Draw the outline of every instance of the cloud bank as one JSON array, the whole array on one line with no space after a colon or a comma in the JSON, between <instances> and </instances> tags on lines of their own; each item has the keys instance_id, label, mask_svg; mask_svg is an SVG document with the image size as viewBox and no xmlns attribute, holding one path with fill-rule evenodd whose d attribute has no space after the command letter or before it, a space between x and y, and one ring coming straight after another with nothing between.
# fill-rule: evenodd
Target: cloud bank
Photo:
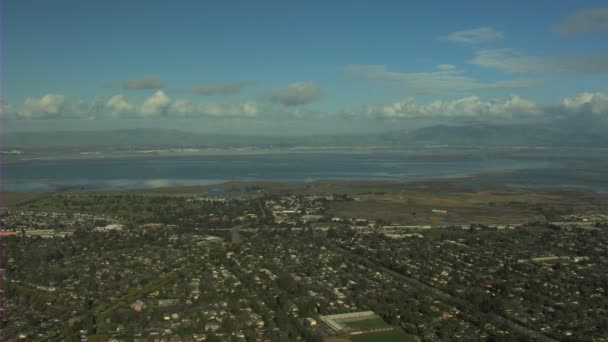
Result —
<instances>
[{"instance_id":1,"label":"cloud bank","mask_svg":"<svg viewBox=\"0 0 608 342\"><path fill-rule=\"evenodd\" d=\"M558 109L562 109L567 114L585 114L608 118L608 94L597 92L595 93L585 92L572 97L567 97L561 100Z\"/></svg>"},{"instance_id":2,"label":"cloud bank","mask_svg":"<svg viewBox=\"0 0 608 342\"><path fill-rule=\"evenodd\" d=\"M415 99L411 98L381 106L370 106L352 116L361 116L379 119L469 119L480 120L489 119L493 120L528 119L586 116L591 115L597 118L608 119L608 93L589 93L585 92L572 97L564 98L554 105L540 105L528 99L513 95L505 99L495 99L484 101L475 96L470 96L452 100L438 100L427 103L418 103Z\"/></svg>"},{"instance_id":3,"label":"cloud bank","mask_svg":"<svg viewBox=\"0 0 608 342\"><path fill-rule=\"evenodd\" d=\"M63 95L53 94L47 94L40 98L28 98L20 108L4 107L4 117L8 119L23 119L28 120L62 118L98 119L105 118L139 118L143 119L164 117L181 118L211 117L220 118L253 118L258 115L259 109L256 101L249 101L241 103L226 103L210 102L194 103L188 100L171 98L161 90L157 91L139 103L128 99L123 94L115 95L106 100L99 98L95 98L91 102L73 101Z\"/></svg>"},{"instance_id":4,"label":"cloud bank","mask_svg":"<svg viewBox=\"0 0 608 342\"><path fill-rule=\"evenodd\" d=\"M42 118L47 119L61 116L63 114L71 111L70 104L64 95L54 94L48 94L40 98L27 98L20 112L24 118Z\"/></svg>"},{"instance_id":5,"label":"cloud bank","mask_svg":"<svg viewBox=\"0 0 608 342\"><path fill-rule=\"evenodd\" d=\"M502 98L484 100L476 96L469 96L448 100L439 99L422 104L412 97L384 105L369 105L362 109L354 110L343 110L333 113L325 113L305 107L265 104L254 100L228 103L214 102L195 103L184 99L173 99L159 89L141 102L135 102L122 95L116 95L106 99L96 98L89 102L83 101L73 101L62 95L56 94L48 94L38 98L27 98L19 109L4 105L3 115L5 119L42 120L65 118L94 119L109 119L136 118L143 119L166 118L218 118L265 119L288 118L295 119L318 118L341 114L354 119L359 118L393 120L433 119L474 120L513 120L564 118L590 118L608 121L608 93L598 92L585 92L562 99L555 104L543 105L516 95Z\"/></svg>"}]
</instances>

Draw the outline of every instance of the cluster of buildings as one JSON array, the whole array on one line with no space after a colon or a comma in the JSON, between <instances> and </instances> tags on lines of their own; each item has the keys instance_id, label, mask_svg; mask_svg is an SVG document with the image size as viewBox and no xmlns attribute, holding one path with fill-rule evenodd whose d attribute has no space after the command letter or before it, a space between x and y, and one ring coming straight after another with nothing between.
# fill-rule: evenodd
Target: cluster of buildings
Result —
<instances>
[{"instance_id":1,"label":"cluster of buildings","mask_svg":"<svg viewBox=\"0 0 608 342\"><path fill-rule=\"evenodd\" d=\"M100 222L115 222L116 220L104 215L94 215L83 213L71 213L19 210L3 209L1 220L2 230L8 232L15 232L15 234L29 237L38 236L44 238L63 237L72 235L77 227L94 227ZM99 227L100 230L109 229L112 227L121 225L107 223L104 227Z\"/></svg>"},{"instance_id":2,"label":"cluster of buildings","mask_svg":"<svg viewBox=\"0 0 608 342\"><path fill-rule=\"evenodd\" d=\"M275 223L280 225L295 226L307 223L317 222L323 219L326 208L323 201L330 201L334 199L333 196L307 196L286 195L273 199L265 200L265 206L270 215L273 217Z\"/></svg>"},{"instance_id":3,"label":"cluster of buildings","mask_svg":"<svg viewBox=\"0 0 608 342\"><path fill-rule=\"evenodd\" d=\"M338 239L345 247L360 251L366 258L379 261L385 266L451 294L474 301L480 297L479 310L504 313L507 318L556 338L564 338L576 331L582 336L592 336L595 328L593 322L608 312L605 303L596 300L605 295L604 284L608 285L598 275L608 273L608 230L596 227L603 225L604 215L580 217L574 220L556 227L556 222L537 226L532 225L515 227L485 226L474 225L464 229L457 227L410 232L395 239L395 233L377 235L382 238L370 239L361 234L354 240Z\"/></svg>"},{"instance_id":4,"label":"cluster of buildings","mask_svg":"<svg viewBox=\"0 0 608 342\"><path fill-rule=\"evenodd\" d=\"M512 331L486 318L493 314L557 339L566 338L594 339L598 334L595 324L608 315L606 297L608 266L608 233L605 214L572 215L543 225L511 225L415 226L378 224L361 218L332 218L327 204L345 197L282 195L250 200L183 198L162 198L167 207L188 209L175 215L175 221L139 220L135 225L103 215L50 213L33 211L4 211L3 228L25 237L7 239L4 275L9 288L3 308L11 314L4 328L5 336L59 340L77 331L83 340L94 333L119 340L164 340L303 341L305 336L312 337L357 333L352 321L377 318L431 341L448 337L465 340L469 336L516 338ZM64 233L72 233L77 227L85 227L84 233L57 237ZM30 239L34 234L48 239ZM240 239L230 238L238 230Z\"/></svg>"}]
</instances>

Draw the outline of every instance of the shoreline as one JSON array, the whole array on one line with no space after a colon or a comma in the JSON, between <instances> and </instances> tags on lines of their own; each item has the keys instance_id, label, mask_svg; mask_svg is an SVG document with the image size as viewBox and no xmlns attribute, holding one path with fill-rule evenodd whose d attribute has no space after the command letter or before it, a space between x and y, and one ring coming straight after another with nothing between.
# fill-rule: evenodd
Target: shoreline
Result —
<instances>
[{"instance_id":1,"label":"shoreline","mask_svg":"<svg viewBox=\"0 0 608 342\"><path fill-rule=\"evenodd\" d=\"M563 151L590 150L599 151L608 150L604 147L589 148L575 147L520 146L460 146L441 145L405 146L332 146L326 147L304 146L278 147L235 147L219 148L215 147L171 148L145 148L129 150L97 150L93 149L64 151L23 151L19 154L2 152L2 163L6 165L21 163L52 161L137 159L158 158L220 156L243 156L312 153L371 153L380 151L387 152L406 152L411 153L412 161L457 161L469 159L473 156L465 151L487 151L505 153L502 157L509 157L508 153L512 153L524 151L545 151L552 150Z\"/></svg>"},{"instance_id":2,"label":"shoreline","mask_svg":"<svg viewBox=\"0 0 608 342\"><path fill-rule=\"evenodd\" d=\"M99 187L92 188L64 187L64 189L31 191L1 191L0 195L25 194L36 194L41 195L57 193L119 193L123 192L136 193L196 193L221 190L238 190L258 188L262 190L301 191L315 191L315 189L333 189L337 191L349 192L351 190L370 189L377 188L396 191L403 190L422 189L426 191L447 192L472 192L495 191L503 190L508 191L539 192L574 193L584 193L602 196L607 195L600 192L575 186L526 185L522 183L510 183L484 182L483 186L474 185L478 182L475 175L457 175L453 177L405 180L387 179L317 179L312 181L304 180L248 180L244 179L236 180L218 180L200 181L205 184L165 185L141 187L127 187L121 188Z\"/></svg>"},{"instance_id":3,"label":"shoreline","mask_svg":"<svg viewBox=\"0 0 608 342\"><path fill-rule=\"evenodd\" d=\"M551 191L585 193L591 193L608 199L608 191L589 186L570 184L560 185L536 183L529 181L516 181L512 180L505 182L488 179L492 176L514 174L517 170L468 174L458 174L428 177L420 176L414 176L407 179L399 179L395 177L378 178L332 178L310 179L151 179L116 179L103 181L95 183L67 185L44 186L49 183L40 182L20 190L6 190L7 186L4 184L0 195L25 193L40 194L63 193L150 192L164 192L203 191L234 186L247 187L265 186L287 188L314 188L319 184L345 187L374 186L394 186L398 188L413 186L427 186L439 191L456 187L470 191L480 191L490 189L501 189L536 192Z\"/></svg>"}]
</instances>

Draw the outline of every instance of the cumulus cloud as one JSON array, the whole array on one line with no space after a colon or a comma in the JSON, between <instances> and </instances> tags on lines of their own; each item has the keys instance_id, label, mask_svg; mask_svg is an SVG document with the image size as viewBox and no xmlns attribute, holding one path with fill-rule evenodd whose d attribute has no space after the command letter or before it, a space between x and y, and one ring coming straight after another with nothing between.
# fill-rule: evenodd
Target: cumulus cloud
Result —
<instances>
[{"instance_id":1,"label":"cumulus cloud","mask_svg":"<svg viewBox=\"0 0 608 342\"><path fill-rule=\"evenodd\" d=\"M199 116L222 118L253 118L257 116L259 112L257 101L249 101L241 103L229 103L207 102L198 104L194 104L186 100L176 100L169 107L168 112L180 117L201 117Z\"/></svg>"},{"instance_id":2,"label":"cumulus cloud","mask_svg":"<svg viewBox=\"0 0 608 342\"><path fill-rule=\"evenodd\" d=\"M113 96L105 102L105 106L100 108L96 106L96 110L101 110L105 109L110 115L115 116L119 116L132 114L136 112L136 108L135 105L126 100L122 94Z\"/></svg>"},{"instance_id":3,"label":"cumulus cloud","mask_svg":"<svg viewBox=\"0 0 608 342\"><path fill-rule=\"evenodd\" d=\"M501 40L503 37L503 33L494 29L494 28L487 26L477 28L453 32L442 38L452 42L461 43L476 44L489 42Z\"/></svg>"},{"instance_id":4,"label":"cumulus cloud","mask_svg":"<svg viewBox=\"0 0 608 342\"><path fill-rule=\"evenodd\" d=\"M3 116L7 119L20 119L87 118L156 118L160 117L175 118L257 118L261 112L269 118L278 116L296 119L303 118L318 117L322 115L320 111L306 107L286 106L282 104L260 103L253 101L224 103L214 102L195 103L184 99L172 99L162 91L158 91L140 102L131 101L122 95L115 95L106 100L97 98L89 102L72 101L62 95L48 94L42 97L26 99L21 107L3 106ZM554 104L541 105L527 99L514 95L507 98L484 100L476 96L469 96L448 100L440 99L424 103L411 98L384 105L370 105L362 109L347 112L349 117L362 117L382 119L418 119L489 120L514 119L569 118L573 120L608 120L608 93L598 92L585 92L570 97L566 97Z\"/></svg>"},{"instance_id":5,"label":"cumulus cloud","mask_svg":"<svg viewBox=\"0 0 608 342\"><path fill-rule=\"evenodd\" d=\"M585 92L572 97L567 97L561 100L559 107L569 114L590 114L596 116L608 117L608 94L597 92L595 93Z\"/></svg>"},{"instance_id":6,"label":"cumulus cloud","mask_svg":"<svg viewBox=\"0 0 608 342\"><path fill-rule=\"evenodd\" d=\"M254 82L250 81L239 81L237 82L229 82L221 84L206 84L198 85L193 87L193 93L201 95L227 95L239 93L242 89L248 86L253 85Z\"/></svg>"},{"instance_id":7,"label":"cumulus cloud","mask_svg":"<svg viewBox=\"0 0 608 342\"><path fill-rule=\"evenodd\" d=\"M591 8L577 11L567 16L556 28L556 32L565 36L572 36L592 32L608 32L608 7L603 7L601 8Z\"/></svg>"},{"instance_id":8,"label":"cumulus cloud","mask_svg":"<svg viewBox=\"0 0 608 342\"><path fill-rule=\"evenodd\" d=\"M528 55L521 51L516 49L502 49L480 50L476 54L470 61L471 64L489 68L493 68L505 71L518 73L527 72L572 72L582 74L595 74L608 72L608 53L604 52L596 52L588 55L568 54L544 57Z\"/></svg>"},{"instance_id":9,"label":"cumulus cloud","mask_svg":"<svg viewBox=\"0 0 608 342\"><path fill-rule=\"evenodd\" d=\"M130 79L122 81L122 89L142 90L159 89L164 87L165 82L157 77L148 77L140 79Z\"/></svg>"},{"instance_id":10,"label":"cumulus cloud","mask_svg":"<svg viewBox=\"0 0 608 342\"><path fill-rule=\"evenodd\" d=\"M268 101L280 104L286 106L299 106L307 104L319 98L321 94L320 88L312 82L298 82L275 88L267 93L265 97Z\"/></svg>"},{"instance_id":11,"label":"cumulus cloud","mask_svg":"<svg viewBox=\"0 0 608 342\"><path fill-rule=\"evenodd\" d=\"M177 99L171 103L168 111L171 113L175 113L175 114L184 116L185 115L190 115L196 112L195 106L191 101L183 99Z\"/></svg>"},{"instance_id":12,"label":"cumulus cloud","mask_svg":"<svg viewBox=\"0 0 608 342\"><path fill-rule=\"evenodd\" d=\"M39 116L46 117L52 117L67 113L66 112L69 106L65 96L56 94L48 94L40 98L27 98L25 101L22 114L27 117Z\"/></svg>"},{"instance_id":13,"label":"cumulus cloud","mask_svg":"<svg viewBox=\"0 0 608 342\"><path fill-rule=\"evenodd\" d=\"M256 117L259 111L258 105L256 101L248 101L244 103L233 104L235 103L222 104L216 103L205 103L200 106L200 111L206 115L210 116L221 117L250 117L248 118Z\"/></svg>"},{"instance_id":14,"label":"cumulus cloud","mask_svg":"<svg viewBox=\"0 0 608 342\"><path fill-rule=\"evenodd\" d=\"M540 105L530 100L514 95L504 99L493 99L485 101L475 96L470 96L452 100L437 100L427 103L418 103L415 99L411 98L381 106L371 105L364 109L351 114L350 116L361 116L380 119L458 119L481 120L521 119L569 117L571 118L592 116L596 118L608 119L608 94L599 92L593 93L585 92L572 97L567 97L552 105Z\"/></svg>"},{"instance_id":15,"label":"cumulus cloud","mask_svg":"<svg viewBox=\"0 0 608 342\"><path fill-rule=\"evenodd\" d=\"M5 117L9 118L30 119L48 119L62 117L73 117L78 115L78 108L76 108L79 104L68 100L64 95L56 94L47 94L39 98L29 97L24 101L22 108L14 108L10 106L4 106L3 108Z\"/></svg>"},{"instance_id":16,"label":"cumulus cloud","mask_svg":"<svg viewBox=\"0 0 608 342\"><path fill-rule=\"evenodd\" d=\"M172 102L170 98L162 91L158 90L151 96L145 99L139 111L142 116L157 116L164 115Z\"/></svg>"},{"instance_id":17,"label":"cumulus cloud","mask_svg":"<svg viewBox=\"0 0 608 342\"><path fill-rule=\"evenodd\" d=\"M138 112L140 116L145 117L171 116L178 117L233 117L250 118L254 117L259 113L256 101L250 101L242 103L228 103L206 102L195 104L187 100L180 99L174 100L170 99L165 93L159 90L145 100L139 108Z\"/></svg>"},{"instance_id":18,"label":"cumulus cloud","mask_svg":"<svg viewBox=\"0 0 608 342\"><path fill-rule=\"evenodd\" d=\"M383 65L350 65L344 68L346 75L357 80L380 81L390 85L402 86L408 91L410 91L421 94L440 94L455 93L479 89L497 89L501 88L505 89L520 88L535 86L541 84L541 81L530 79L521 79L503 80L492 82L483 82L465 75L463 70L459 70L455 66L447 64L437 65L438 70L427 72L414 72L410 73L402 72L390 71Z\"/></svg>"},{"instance_id":19,"label":"cumulus cloud","mask_svg":"<svg viewBox=\"0 0 608 342\"><path fill-rule=\"evenodd\" d=\"M8 105L3 106L3 113L5 118L14 119L31 119L72 118L156 118L160 117L189 118L201 117L252 118L256 117L260 111L256 101L249 101L241 103L226 103L208 102L196 103L183 99L172 99L162 91L158 90L139 103L128 99L123 94L115 95L106 100L99 98L94 98L91 102L77 101L72 101L63 95L53 94L48 94L40 98L27 98L19 109Z\"/></svg>"},{"instance_id":20,"label":"cumulus cloud","mask_svg":"<svg viewBox=\"0 0 608 342\"><path fill-rule=\"evenodd\" d=\"M432 118L483 118L502 119L507 118L539 116L542 112L541 108L531 101L522 98L518 96L512 96L504 100L497 100L483 101L479 98L475 96L466 97L449 101L438 100L424 104L419 104L416 100L412 98L390 104L386 106L377 107L371 106L367 108L367 115L374 117L385 119L409 119Z\"/></svg>"}]
</instances>

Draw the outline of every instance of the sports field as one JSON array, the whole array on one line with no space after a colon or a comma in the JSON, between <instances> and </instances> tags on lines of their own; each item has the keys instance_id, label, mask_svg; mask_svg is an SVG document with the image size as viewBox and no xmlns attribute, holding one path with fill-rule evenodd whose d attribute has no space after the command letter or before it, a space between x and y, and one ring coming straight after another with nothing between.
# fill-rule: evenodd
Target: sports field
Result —
<instances>
[{"instance_id":1,"label":"sports field","mask_svg":"<svg viewBox=\"0 0 608 342\"><path fill-rule=\"evenodd\" d=\"M342 322L343 325L347 326L351 329L356 330L370 331L371 332L361 334L336 336L326 341L337 342L347 341L358 342L398 342L419 341L414 337L407 334L401 329L397 327L393 327L387 323L380 317L376 316L368 319L359 320L355 320L347 322ZM391 330L373 332L372 331L381 329L389 329Z\"/></svg>"},{"instance_id":2,"label":"sports field","mask_svg":"<svg viewBox=\"0 0 608 342\"><path fill-rule=\"evenodd\" d=\"M359 335L354 335L346 337L351 341L354 342L415 342L419 340L414 337L407 334L402 330L396 327L395 329L388 331L372 333L368 333Z\"/></svg>"}]
</instances>

